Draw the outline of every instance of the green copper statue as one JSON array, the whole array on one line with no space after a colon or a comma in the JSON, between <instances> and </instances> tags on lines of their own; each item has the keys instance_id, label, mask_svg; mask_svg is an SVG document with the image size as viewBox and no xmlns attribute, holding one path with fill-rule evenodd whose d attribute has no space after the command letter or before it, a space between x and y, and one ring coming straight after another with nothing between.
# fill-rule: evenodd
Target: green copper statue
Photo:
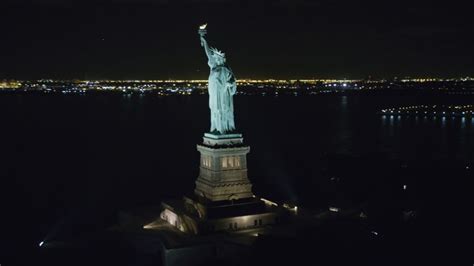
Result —
<instances>
[{"instance_id":1,"label":"green copper statue","mask_svg":"<svg viewBox=\"0 0 474 266\"><path fill-rule=\"evenodd\" d=\"M209 102L209 106L211 114L211 125L210 132L216 134L226 134L235 130L234 116L233 111L233 96L236 92L236 82L232 71L226 64L225 54L214 48L210 48L205 38L207 24L200 26L199 32L201 43L201 45L204 49L208 58L208 64L210 68L210 72L208 86Z\"/></svg>"}]
</instances>

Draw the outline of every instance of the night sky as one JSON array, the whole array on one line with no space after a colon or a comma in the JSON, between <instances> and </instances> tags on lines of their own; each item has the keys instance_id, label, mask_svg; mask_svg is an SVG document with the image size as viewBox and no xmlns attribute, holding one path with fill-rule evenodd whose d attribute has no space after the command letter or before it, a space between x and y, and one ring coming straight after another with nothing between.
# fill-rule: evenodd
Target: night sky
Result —
<instances>
[{"instance_id":1,"label":"night sky","mask_svg":"<svg viewBox=\"0 0 474 266\"><path fill-rule=\"evenodd\" d=\"M182 1L146 0L62 1L58 0L30 1L1 0L0 7L0 79L32 79L47 78L70 79L186 79L190 78L207 79L208 69L204 53L201 49L197 32L198 25L208 21L208 37L210 44L226 52L229 64L238 78L365 78L370 76L375 78L436 76L441 77L459 77L474 74L474 17L466 1L447 1L437 4L430 1L306 1L302 0L258 1L253 0L241 1L208 0Z\"/></svg>"}]
</instances>

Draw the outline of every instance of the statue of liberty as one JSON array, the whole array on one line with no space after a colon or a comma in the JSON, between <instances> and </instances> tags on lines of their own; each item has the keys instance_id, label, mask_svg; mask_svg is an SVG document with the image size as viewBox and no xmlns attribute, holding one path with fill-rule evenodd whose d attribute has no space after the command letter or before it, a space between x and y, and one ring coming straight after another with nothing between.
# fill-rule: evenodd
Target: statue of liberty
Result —
<instances>
[{"instance_id":1,"label":"statue of liberty","mask_svg":"<svg viewBox=\"0 0 474 266\"><path fill-rule=\"evenodd\" d=\"M208 64L210 68L210 72L208 84L209 105L211 116L211 125L210 132L214 134L226 134L235 130L234 116L233 111L233 96L236 92L236 81L232 71L226 64L226 59L224 53L214 48L210 48L205 38L207 24L200 26L199 33L202 47L203 47L208 58Z\"/></svg>"}]
</instances>

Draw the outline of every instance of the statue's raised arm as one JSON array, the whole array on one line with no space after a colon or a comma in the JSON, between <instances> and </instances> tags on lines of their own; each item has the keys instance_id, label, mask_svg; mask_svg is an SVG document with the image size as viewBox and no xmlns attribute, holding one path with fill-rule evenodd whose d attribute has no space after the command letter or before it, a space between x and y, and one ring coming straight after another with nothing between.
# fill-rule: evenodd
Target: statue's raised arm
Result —
<instances>
[{"instance_id":1,"label":"statue's raised arm","mask_svg":"<svg viewBox=\"0 0 474 266\"><path fill-rule=\"evenodd\" d=\"M205 24L200 26L199 32L201 44L202 48L203 47L208 58L208 63L211 68L215 65L214 59L212 55L212 51L208 44L206 38L205 40L205 36L207 33L207 29L206 31L207 24Z\"/></svg>"},{"instance_id":2,"label":"statue's raised arm","mask_svg":"<svg viewBox=\"0 0 474 266\"><path fill-rule=\"evenodd\" d=\"M205 34L207 33L203 32L202 34L200 30L200 37L201 45L204 49L208 58L212 57L211 56L211 52L206 39L205 38Z\"/></svg>"},{"instance_id":3,"label":"statue's raised arm","mask_svg":"<svg viewBox=\"0 0 474 266\"><path fill-rule=\"evenodd\" d=\"M201 38L201 47L202 45L204 49L208 58L211 59L212 57L211 58L211 53L210 49L206 40L203 36L199 37Z\"/></svg>"},{"instance_id":4,"label":"statue's raised arm","mask_svg":"<svg viewBox=\"0 0 474 266\"><path fill-rule=\"evenodd\" d=\"M208 64L210 68L209 83L208 82L209 104L211 115L211 133L216 134L227 134L235 130L233 107L233 96L236 91L236 85L235 78L232 71L226 64L226 59L224 53L214 48L210 48L207 41L204 37L207 32L206 28L207 24L200 26L199 33L201 41L201 45L205 50L208 60Z\"/></svg>"}]
</instances>

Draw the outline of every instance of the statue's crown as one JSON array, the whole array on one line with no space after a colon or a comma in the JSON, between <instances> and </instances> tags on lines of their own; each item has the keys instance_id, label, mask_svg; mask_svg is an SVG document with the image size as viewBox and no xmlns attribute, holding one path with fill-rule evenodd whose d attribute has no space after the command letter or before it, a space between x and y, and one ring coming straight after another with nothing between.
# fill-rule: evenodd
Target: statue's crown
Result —
<instances>
[{"instance_id":1,"label":"statue's crown","mask_svg":"<svg viewBox=\"0 0 474 266\"><path fill-rule=\"evenodd\" d=\"M214 52L212 53L221 57L225 57L225 53L222 53L224 52L218 50L215 48L211 48L211 51Z\"/></svg>"}]
</instances>

